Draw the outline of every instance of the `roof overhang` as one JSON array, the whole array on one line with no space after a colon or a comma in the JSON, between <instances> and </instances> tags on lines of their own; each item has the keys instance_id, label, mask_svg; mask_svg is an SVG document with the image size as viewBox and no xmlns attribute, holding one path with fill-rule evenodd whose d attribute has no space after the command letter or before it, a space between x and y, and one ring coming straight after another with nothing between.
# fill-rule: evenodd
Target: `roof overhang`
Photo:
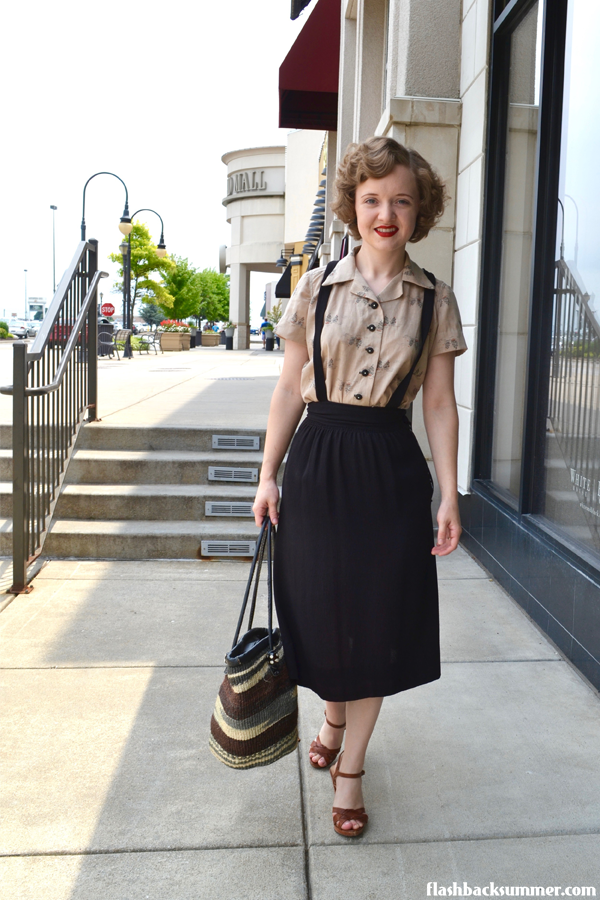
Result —
<instances>
[{"instance_id":1,"label":"roof overhang","mask_svg":"<svg viewBox=\"0 0 600 900\"><path fill-rule=\"evenodd\" d=\"M279 69L279 94L280 104L279 127L286 128L335 131L337 127L341 0L319 0Z\"/></svg>"}]
</instances>

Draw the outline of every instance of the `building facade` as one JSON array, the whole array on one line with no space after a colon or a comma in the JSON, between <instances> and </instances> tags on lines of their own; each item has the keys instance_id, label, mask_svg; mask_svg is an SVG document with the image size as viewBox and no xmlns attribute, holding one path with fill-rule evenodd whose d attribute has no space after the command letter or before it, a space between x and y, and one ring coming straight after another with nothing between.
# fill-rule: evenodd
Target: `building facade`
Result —
<instances>
[{"instance_id":1,"label":"building facade","mask_svg":"<svg viewBox=\"0 0 600 900\"><path fill-rule=\"evenodd\" d=\"M285 170L285 146L272 146L238 150L224 154L222 160L227 167L226 195L223 200L231 230L230 246L226 248L223 270L227 266L230 272L230 318L237 325L234 337L234 349L249 348L250 332L250 275L252 271L276 274L278 270L276 263L284 238Z\"/></svg>"},{"instance_id":2,"label":"building facade","mask_svg":"<svg viewBox=\"0 0 600 900\"><path fill-rule=\"evenodd\" d=\"M445 178L451 198L442 220L425 241L407 248L415 260L455 287L469 351L456 359L456 393L460 422L458 480L464 543L596 687L600 687L600 304L600 248L593 219L598 191L593 156L599 126L592 95L600 63L594 49L600 36L600 4L587 0L320 0L316 3L295 0L295 11L307 5L308 20L293 49L297 58L305 38L326 46L330 36L307 29L319 10L339 15L339 66L336 130L328 129L327 204L336 163L349 143L377 134L390 136L422 153ZM323 262L339 251L340 223L330 222L319 252ZM417 397L412 424L426 455L430 455ZM325 109L314 97L320 84L314 68L304 104ZM293 116L301 117L302 80L295 72ZM290 104L280 73L281 124L286 124ZM331 109L329 72L322 71L322 88ZM291 82L288 59L284 79Z\"/></svg>"},{"instance_id":3,"label":"building facade","mask_svg":"<svg viewBox=\"0 0 600 900\"><path fill-rule=\"evenodd\" d=\"M280 126L316 132L321 146L317 200L303 246L284 229L286 254L293 254L297 273L340 256L345 227L329 211L336 165L350 142L387 134L424 155L446 180L450 200L442 219L423 242L407 247L413 259L453 286L459 303L468 351L456 359L455 385L459 417L458 484L464 543L590 681L600 688L600 249L595 223L598 189L593 156L600 127L593 98L600 61L595 49L600 33L600 3L589 0L293 0L293 16L306 7L306 24L280 67ZM289 181L285 199L285 220L296 215L295 232L309 213L306 189ZM419 395L413 409L413 429L431 462Z\"/></svg>"}]
</instances>

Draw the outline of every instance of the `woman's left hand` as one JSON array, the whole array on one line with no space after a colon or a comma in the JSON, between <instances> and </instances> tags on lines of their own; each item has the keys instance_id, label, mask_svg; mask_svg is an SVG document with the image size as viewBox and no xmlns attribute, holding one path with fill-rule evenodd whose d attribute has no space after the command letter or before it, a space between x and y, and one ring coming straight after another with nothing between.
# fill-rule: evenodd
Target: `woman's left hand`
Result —
<instances>
[{"instance_id":1,"label":"woman's left hand","mask_svg":"<svg viewBox=\"0 0 600 900\"><path fill-rule=\"evenodd\" d=\"M452 501L446 500L442 500L437 513L438 531L436 546L431 549L432 555L444 556L449 554L457 548L462 530L458 505L458 500Z\"/></svg>"}]
</instances>

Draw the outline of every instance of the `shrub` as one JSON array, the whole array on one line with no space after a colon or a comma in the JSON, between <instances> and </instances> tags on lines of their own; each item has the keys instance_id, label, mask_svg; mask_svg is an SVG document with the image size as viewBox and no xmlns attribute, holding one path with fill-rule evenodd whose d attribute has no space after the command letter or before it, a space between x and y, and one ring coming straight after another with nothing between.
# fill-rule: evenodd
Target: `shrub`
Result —
<instances>
[{"instance_id":1,"label":"shrub","mask_svg":"<svg viewBox=\"0 0 600 900\"><path fill-rule=\"evenodd\" d=\"M166 319L160 322L160 327L162 331L171 332L180 332L189 333L190 329L189 325L181 321L168 319Z\"/></svg>"},{"instance_id":2,"label":"shrub","mask_svg":"<svg viewBox=\"0 0 600 900\"><path fill-rule=\"evenodd\" d=\"M8 337L8 330L5 326L4 328L4 323L0 323L0 339L7 339Z\"/></svg>"}]
</instances>

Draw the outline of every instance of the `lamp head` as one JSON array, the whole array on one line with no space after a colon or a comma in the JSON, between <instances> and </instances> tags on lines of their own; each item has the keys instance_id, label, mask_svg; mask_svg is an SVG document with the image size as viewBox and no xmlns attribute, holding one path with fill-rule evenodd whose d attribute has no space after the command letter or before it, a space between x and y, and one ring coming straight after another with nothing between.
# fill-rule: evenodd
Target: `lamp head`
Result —
<instances>
[{"instance_id":1,"label":"lamp head","mask_svg":"<svg viewBox=\"0 0 600 900\"><path fill-rule=\"evenodd\" d=\"M120 250L123 256L127 256L126 255L128 251L128 243L124 240L120 245Z\"/></svg>"},{"instance_id":2,"label":"lamp head","mask_svg":"<svg viewBox=\"0 0 600 900\"><path fill-rule=\"evenodd\" d=\"M130 217L125 215L121 217L120 222L118 227L122 234L126 236L130 234L132 230L132 222Z\"/></svg>"},{"instance_id":3,"label":"lamp head","mask_svg":"<svg viewBox=\"0 0 600 900\"><path fill-rule=\"evenodd\" d=\"M167 253L166 246L164 240L164 235L162 232L161 235L160 240L157 246L156 254L160 259L166 257Z\"/></svg>"}]
</instances>

